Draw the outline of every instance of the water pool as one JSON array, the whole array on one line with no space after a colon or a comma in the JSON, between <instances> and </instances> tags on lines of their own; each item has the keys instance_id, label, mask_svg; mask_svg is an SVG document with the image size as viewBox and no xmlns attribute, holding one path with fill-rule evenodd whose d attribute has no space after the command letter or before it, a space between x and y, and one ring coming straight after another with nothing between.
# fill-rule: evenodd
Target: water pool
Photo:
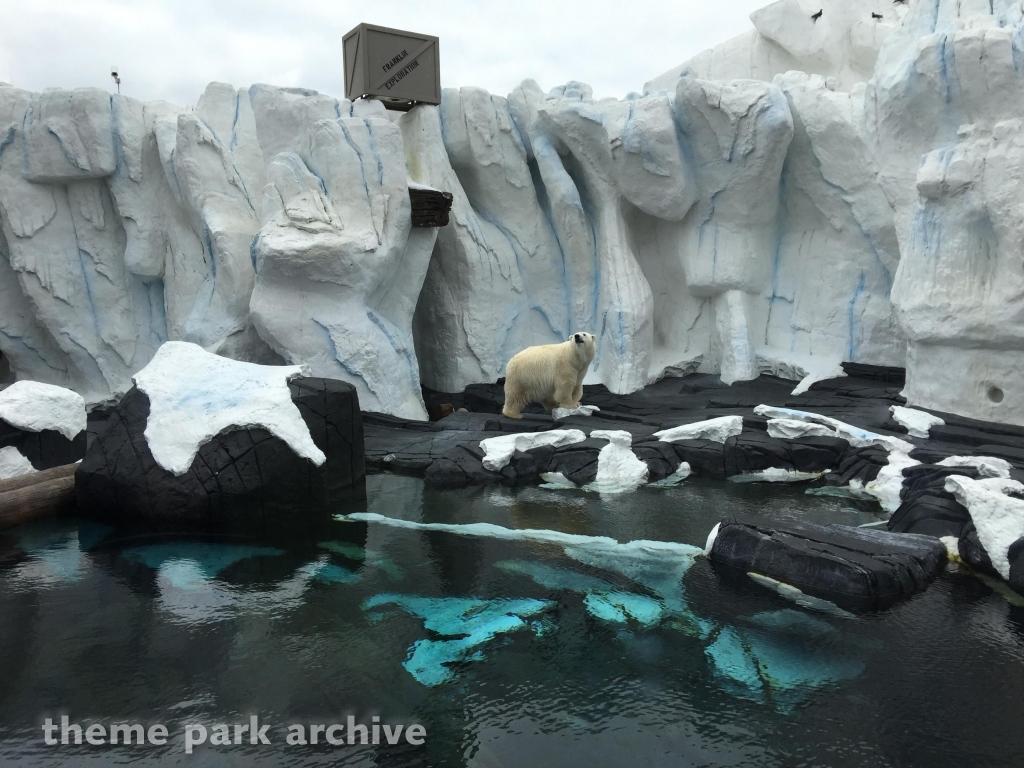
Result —
<instances>
[{"instance_id":1,"label":"water pool","mask_svg":"<svg viewBox=\"0 0 1024 768\"><path fill-rule=\"evenodd\" d=\"M856 525L879 520L872 506L845 499L809 496L792 487L688 481L674 488L648 488L616 497L539 488L432 491L417 479L385 474L367 477L367 510L413 523L475 524L556 531L580 537L546 541L497 538L478 528L433 530L389 524L335 522L284 540L129 535L73 518L45 521L0 534L0 760L3 765L104 765L589 766L1007 766L1024 764L1024 611L971 575L949 571L922 594L882 614L855 618L806 611L745 580L718 575L696 551L722 516L741 512ZM385 746L286 744L289 725L345 723L349 715L359 723L422 724L427 734L423 745ZM165 746L45 745L40 724L63 715L79 725L120 723L165 724L171 736ZM185 755L183 731L188 724L247 723L252 714L268 725L268 745L199 746ZM680 546L629 548L603 539L675 542Z\"/></svg>"}]
</instances>

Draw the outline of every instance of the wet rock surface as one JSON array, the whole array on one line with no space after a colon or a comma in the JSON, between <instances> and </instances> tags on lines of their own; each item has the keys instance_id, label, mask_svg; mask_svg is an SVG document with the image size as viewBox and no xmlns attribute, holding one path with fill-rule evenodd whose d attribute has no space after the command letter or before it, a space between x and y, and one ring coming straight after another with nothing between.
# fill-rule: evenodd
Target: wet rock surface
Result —
<instances>
[{"instance_id":1,"label":"wet rock surface","mask_svg":"<svg viewBox=\"0 0 1024 768\"><path fill-rule=\"evenodd\" d=\"M831 602L844 610L880 610L921 591L941 572L947 558L945 546L935 537L840 526L733 516L722 521L710 553L712 563L742 572L759 574L794 587L813 597Z\"/></svg>"}]
</instances>

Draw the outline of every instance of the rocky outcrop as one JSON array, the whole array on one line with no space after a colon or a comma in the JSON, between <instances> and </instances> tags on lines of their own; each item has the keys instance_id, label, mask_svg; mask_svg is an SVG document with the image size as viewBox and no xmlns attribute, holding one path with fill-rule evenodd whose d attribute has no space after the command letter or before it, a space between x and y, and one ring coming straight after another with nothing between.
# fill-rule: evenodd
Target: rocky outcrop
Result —
<instances>
[{"instance_id":1,"label":"rocky outcrop","mask_svg":"<svg viewBox=\"0 0 1024 768\"><path fill-rule=\"evenodd\" d=\"M195 345L171 341L136 378L136 385L117 404L92 442L76 475L79 512L89 517L143 526L188 526L251 529L265 526L298 525L300 520L324 515L364 475L363 430L357 393L352 385L334 380L302 377L299 368L270 367L231 361L207 353Z\"/></svg>"}]
</instances>

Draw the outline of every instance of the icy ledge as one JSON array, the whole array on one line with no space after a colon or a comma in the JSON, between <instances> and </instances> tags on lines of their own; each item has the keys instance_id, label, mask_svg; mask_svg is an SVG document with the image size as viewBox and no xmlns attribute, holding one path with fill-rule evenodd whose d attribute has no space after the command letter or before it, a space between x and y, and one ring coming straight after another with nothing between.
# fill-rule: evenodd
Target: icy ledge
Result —
<instances>
[{"instance_id":1,"label":"icy ledge","mask_svg":"<svg viewBox=\"0 0 1024 768\"><path fill-rule=\"evenodd\" d=\"M188 470L201 446L223 430L230 428L262 427L288 444L296 454L320 466L327 458L313 441L308 428L291 398L288 381L304 374L301 366L266 366L232 360L215 355L192 343L172 341L163 344L149 364L134 376L135 385L150 399L150 412L144 434L154 458L160 466L178 476Z\"/></svg>"}]
</instances>

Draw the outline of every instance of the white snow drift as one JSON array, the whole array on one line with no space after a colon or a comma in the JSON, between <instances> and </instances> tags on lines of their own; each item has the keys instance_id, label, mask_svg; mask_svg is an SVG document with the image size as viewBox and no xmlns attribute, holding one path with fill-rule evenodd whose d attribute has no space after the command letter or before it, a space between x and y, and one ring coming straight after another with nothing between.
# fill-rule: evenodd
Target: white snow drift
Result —
<instances>
[{"instance_id":1,"label":"white snow drift","mask_svg":"<svg viewBox=\"0 0 1024 768\"><path fill-rule=\"evenodd\" d=\"M296 454L320 466L327 458L313 441L308 428L291 398L288 381L305 373L300 366L268 366L235 361L206 352L199 346L185 342L166 342L149 364L134 376L135 384L150 400L150 411L144 435L154 458L160 466L176 475L187 472L201 446L223 430L232 427L262 427L288 444Z\"/></svg>"}]
</instances>

